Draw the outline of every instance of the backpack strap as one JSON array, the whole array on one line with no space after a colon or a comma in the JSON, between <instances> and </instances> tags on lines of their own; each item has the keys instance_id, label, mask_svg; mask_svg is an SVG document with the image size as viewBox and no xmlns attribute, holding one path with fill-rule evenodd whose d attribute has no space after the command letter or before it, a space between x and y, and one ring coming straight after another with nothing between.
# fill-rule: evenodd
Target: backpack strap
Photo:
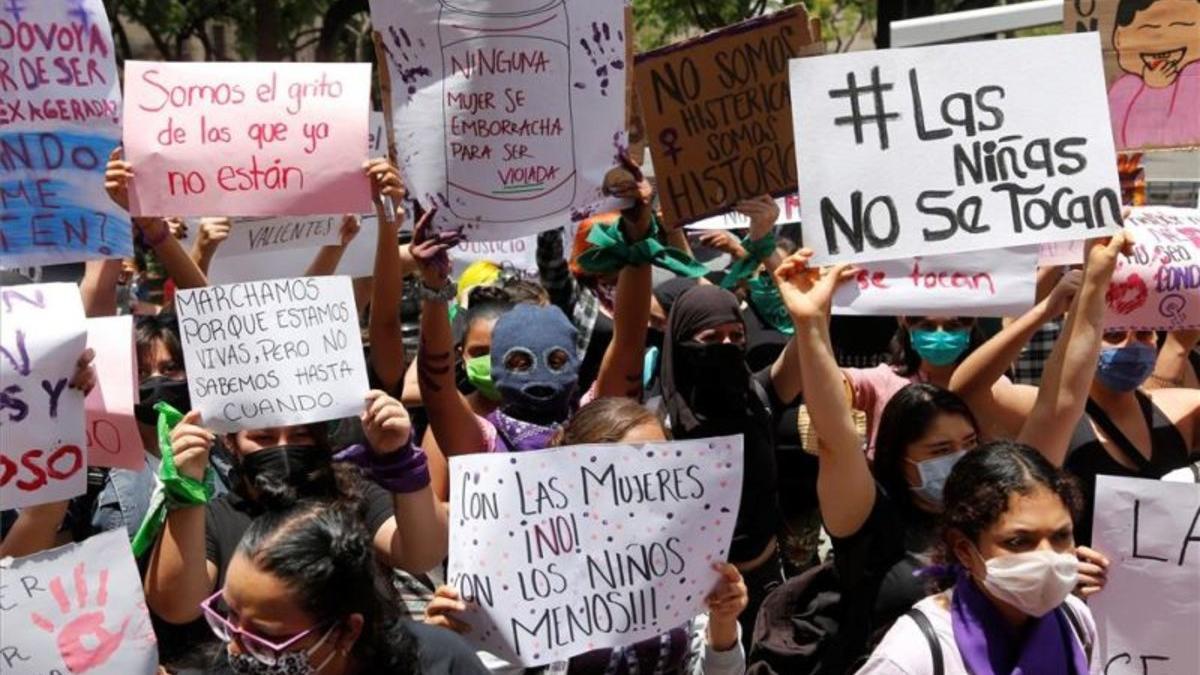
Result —
<instances>
[{"instance_id":1,"label":"backpack strap","mask_svg":"<svg viewBox=\"0 0 1200 675\"><path fill-rule=\"evenodd\" d=\"M1069 603L1064 602L1061 607L1071 626L1072 630L1079 642L1083 646L1089 665L1092 661L1093 645L1085 631L1081 620Z\"/></svg>"},{"instance_id":2,"label":"backpack strap","mask_svg":"<svg viewBox=\"0 0 1200 675\"><path fill-rule=\"evenodd\" d=\"M920 609L913 607L905 615L912 619L924 636L930 649L933 666L933 675L945 675L943 654L939 639L926 615Z\"/></svg>"}]
</instances>

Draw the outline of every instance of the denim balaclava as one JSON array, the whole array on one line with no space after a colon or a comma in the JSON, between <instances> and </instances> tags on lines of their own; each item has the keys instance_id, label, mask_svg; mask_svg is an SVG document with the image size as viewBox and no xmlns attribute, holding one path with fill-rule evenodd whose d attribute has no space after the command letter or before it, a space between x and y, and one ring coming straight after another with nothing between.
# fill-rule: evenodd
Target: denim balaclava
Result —
<instances>
[{"instance_id":1,"label":"denim balaclava","mask_svg":"<svg viewBox=\"0 0 1200 675\"><path fill-rule=\"evenodd\" d=\"M492 378L502 397L501 408L506 414L529 422L548 423L565 421L578 384L579 360L576 349L577 330L558 307L540 307L528 304L519 304L498 319L492 332L491 359ZM529 358L530 368L518 371L507 369L506 363L511 355L523 352ZM565 363L556 371L549 366L549 356L559 350L566 353Z\"/></svg>"}]
</instances>

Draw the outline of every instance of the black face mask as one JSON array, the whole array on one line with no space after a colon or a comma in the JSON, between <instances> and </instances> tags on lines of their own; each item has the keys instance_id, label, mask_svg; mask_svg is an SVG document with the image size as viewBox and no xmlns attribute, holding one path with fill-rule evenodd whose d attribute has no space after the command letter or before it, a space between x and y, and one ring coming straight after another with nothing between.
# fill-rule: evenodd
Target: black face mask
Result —
<instances>
[{"instance_id":1,"label":"black face mask","mask_svg":"<svg viewBox=\"0 0 1200 675\"><path fill-rule=\"evenodd\" d=\"M191 404L187 381L174 379L164 376L153 376L139 383L139 392L140 402L135 405L135 416L138 421L147 425L154 426L157 422L158 413L154 408L154 404L160 401L166 402L179 411L185 414L191 410Z\"/></svg>"},{"instance_id":2,"label":"black face mask","mask_svg":"<svg viewBox=\"0 0 1200 675\"><path fill-rule=\"evenodd\" d=\"M260 500L264 505L274 508L286 508L303 498L333 496L335 489L332 480L332 472L325 472L326 479L315 478L313 474L330 467L333 458L328 448L313 445L282 445L264 449L242 456L236 470L249 486L258 491Z\"/></svg>"},{"instance_id":3,"label":"black face mask","mask_svg":"<svg viewBox=\"0 0 1200 675\"><path fill-rule=\"evenodd\" d=\"M746 363L746 355L744 346L729 343L709 344L700 344L688 342L676 347L678 363L677 374L677 385L693 410L700 415L710 418L729 417L743 417L749 392L749 373Z\"/></svg>"}]
</instances>

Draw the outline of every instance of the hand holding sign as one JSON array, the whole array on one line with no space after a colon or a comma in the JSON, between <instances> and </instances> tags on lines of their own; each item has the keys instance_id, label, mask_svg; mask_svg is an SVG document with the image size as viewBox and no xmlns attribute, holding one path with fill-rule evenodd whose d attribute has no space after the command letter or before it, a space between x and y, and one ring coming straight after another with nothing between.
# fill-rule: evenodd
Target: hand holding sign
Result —
<instances>
[{"instance_id":1,"label":"hand holding sign","mask_svg":"<svg viewBox=\"0 0 1200 675\"><path fill-rule=\"evenodd\" d=\"M825 270L809 268L809 262L813 256L813 250L805 248L784 260L775 271L775 280L781 296L790 315L796 320L822 319L828 317L834 293L839 285L854 278L857 270L848 264L840 264Z\"/></svg>"}]
</instances>

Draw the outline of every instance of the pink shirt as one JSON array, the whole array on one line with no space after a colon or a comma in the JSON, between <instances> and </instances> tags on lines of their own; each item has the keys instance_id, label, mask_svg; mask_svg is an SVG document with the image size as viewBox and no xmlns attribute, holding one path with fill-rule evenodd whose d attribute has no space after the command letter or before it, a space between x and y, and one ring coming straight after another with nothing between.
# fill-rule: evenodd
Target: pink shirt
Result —
<instances>
[{"instance_id":1,"label":"pink shirt","mask_svg":"<svg viewBox=\"0 0 1200 675\"><path fill-rule=\"evenodd\" d=\"M866 449L868 459L873 459L877 432L882 413L887 404L896 393L909 384L924 381L919 372L909 377L900 376L890 365L885 363L869 369L844 368L843 373L853 390L852 407L867 414L867 428Z\"/></svg>"},{"instance_id":2,"label":"pink shirt","mask_svg":"<svg viewBox=\"0 0 1200 675\"><path fill-rule=\"evenodd\" d=\"M1156 147L1175 147L1200 146L1200 60L1186 66L1172 85L1162 88L1148 87L1140 76L1127 73L1114 82L1108 93L1109 105L1114 136L1118 150L1149 146Z\"/></svg>"}]
</instances>

